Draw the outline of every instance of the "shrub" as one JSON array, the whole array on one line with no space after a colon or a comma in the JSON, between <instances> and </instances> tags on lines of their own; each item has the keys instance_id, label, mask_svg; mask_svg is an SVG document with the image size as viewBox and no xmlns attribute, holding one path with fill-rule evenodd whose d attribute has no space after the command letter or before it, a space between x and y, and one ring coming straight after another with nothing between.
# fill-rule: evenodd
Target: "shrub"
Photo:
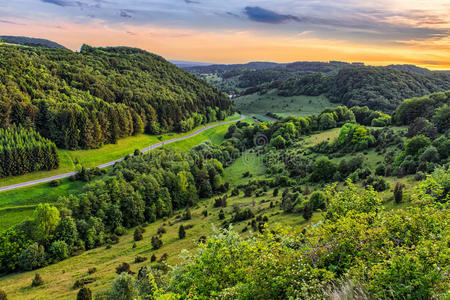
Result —
<instances>
[{"instance_id":1,"label":"shrub","mask_svg":"<svg viewBox=\"0 0 450 300\"><path fill-rule=\"evenodd\" d=\"M39 275L41 274L36 273L31 285L33 287L35 287L43 285L44 282L41 276Z\"/></svg>"},{"instance_id":2,"label":"shrub","mask_svg":"<svg viewBox=\"0 0 450 300\"><path fill-rule=\"evenodd\" d=\"M122 273L114 280L109 293L109 298L117 300L124 300L137 299L138 295L138 289L136 281L131 275L126 273Z\"/></svg>"},{"instance_id":3,"label":"shrub","mask_svg":"<svg viewBox=\"0 0 450 300\"><path fill-rule=\"evenodd\" d=\"M397 204L402 202L403 196L403 189L404 185L398 182L397 182L394 189L394 197L395 201Z\"/></svg>"},{"instance_id":4,"label":"shrub","mask_svg":"<svg viewBox=\"0 0 450 300\"><path fill-rule=\"evenodd\" d=\"M50 253L54 260L56 261L60 261L66 259L69 255L69 250L67 244L63 241L56 241L52 243L50 247Z\"/></svg>"},{"instance_id":5,"label":"shrub","mask_svg":"<svg viewBox=\"0 0 450 300\"><path fill-rule=\"evenodd\" d=\"M233 217L232 221L234 222L238 222L250 219L254 217L254 213L249 209L251 208L247 208L244 210L240 210L236 211L235 215Z\"/></svg>"},{"instance_id":6,"label":"shrub","mask_svg":"<svg viewBox=\"0 0 450 300\"><path fill-rule=\"evenodd\" d=\"M31 270L39 268L45 265L46 264L44 247L43 246L36 243L34 243L28 247L24 250L23 250L18 259L19 266L24 270L28 271Z\"/></svg>"},{"instance_id":7,"label":"shrub","mask_svg":"<svg viewBox=\"0 0 450 300\"><path fill-rule=\"evenodd\" d=\"M157 258L156 258L155 254L152 254L150 261L153 262L155 262Z\"/></svg>"},{"instance_id":8,"label":"shrub","mask_svg":"<svg viewBox=\"0 0 450 300\"><path fill-rule=\"evenodd\" d=\"M151 239L151 243L153 247L154 250L156 250L162 247L163 243L161 239L159 237L155 236L154 235Z\"/></svg>"},{"instance_id":9,"label":"shrub","mask_svg":"<svg viewBox=\"0 0 450 300\"><path fill-rule=\"evenodd\" d=\"M88 274L92 274L96 272L97 271L96 267L93 267L88 269Z\"/></svg>"},{"instance_id":10,"label":"shrub","mask_svg":"<svg viewBox=\"0 0 450 300\"><path fill-rule=\"evenodd\" d=\"M80 289L77 295L77 300L92 300L92 293L90 289L85 287L84 287Z\"/></svg>"},{"instance_id":11,"label":"shrub","mask_svg":"<svg viewBox=\"0 0 450 300\"><path fill-rule=\"evenodd\" d=\"M279 189L277 188L276 187L273 191L273 197L277 197L279 193Z\"/></svg>"},{"instance_id":12,"label":"shrub","mask_svg":"<svg viewBox=\"0 0 450 300\"><path fill-rule=\"evenodd\" d=\"M382 164L381 164L377 166L375 170L375 174L378 176L384 176L385 174L385 166Z\"/></svg>"},{"instance_id":13,"label":"shrub","mask_svg":"<svg viewBox=\"0 0 450 300\"><path fill-rule=\"evenodd\" d=\"M187 207L183 215L183 220L191 220L192 217L191 214L189 207Z\"/></svg>"},{"instance_id":14,"label":"shrub","mask_svg":"<svg viewBox=\"0 0 450 300\"><path fill-rule=\"evenodd\" d=\"M59 180L52 180L52 182L51 180L49 184L50 186L51 187L57 187L61 185L61 181Z\"/></svg>"},{"instance_id":15,"label":"shrub","mask_svg":"<svg viewBox=\"0 0 450 300\"><path fill-rule=\"evenodd\" d=\"M165 253L160 257L161 258L157 261L161 263L162 262L167 261L168 255L169 254Z\"/></svg>"},{"instance_id":16,"label":"shrub","mask_svg":"<svg viewBox=\"0 0 450 300\"><path fill-rule=\"evenodd\" d=\"M141 256L137 256L135 259L135 263L141 263L147 260L149 258Z\"/></svg>"},{"instance_id":17,"label":"shrub","mask_svg":"<svg viewBox=\"0 0 450 300\"><path fill-rule=\"evenodd\" d=\"M208 211L206 210L205 209L202 213L203 216L206 217L208 216Z\"/></svg>"},{"instance_id":18,"label":"shrub","mask_svg":"<svg viewBox=\"0 0 450 300\"><path fill-rule=\"evenodd\" d=\"M313 210L322 209L322 210L325 209L326 205L326 197L324 193L320 191L316 191L312 193L309 199L310 205L311 205Z\"/></svg>"},{"instance_id":19,"label":"shrub","mask_svg":"<svg viewBox=\"0 0 450 300\"><path fill-rule=\"evenodd\" d=\"M117 267L116 268L116 273L118 274L125 273L123 272L128 273L132 273L130 269L130 265L128 263L124 262Z\"/></svg>"},{"instance_id":20,"label":"shrub","mask_svg":"<svg viewBox=\"0 0 450 300\"><path fill-rule=\"evenodd\" d=\"M76 280L76 281L73 286L73 289L76 289L84 287L87 283L88 284L95 282L95 279L93 278L83 278Z\"/></svg>"},{"instance_id":21,"label":"shrub","mask_svg":"<svg viewBox=\"0 0 450 300\"><path fill-rule=\"evenodd\" d=\"M0 290L0 300L7 300L7 296L6 292L5 292L2 290Z\"/></svg>"},{"instance_id":22,"label":"shrub","mask_svg":"<svg viewBox=\"0 0 450 300\"><path fill-rule=\"evenodd\" d=\"M179 236L179 239L184 239L186 235L186 233L183 225L182 224L179 228L179 234L178 232Z\"/></svg>"},{"instance_id":23,"label":"shrub","mask_svg":"<svg viewBox=\"0 0 450 300\"><path fill-rule=\"evenodd\" d=\"M219 217L218 215L219 219L220 220L226 219L225 218L225 214L222 208L219 212Z\"/></svg>"},{"instance_id":24,"label":"shrub","mask_svg":"<svg viewBox=\"0 0 450 300\"><path fill-rule=\"evenodd\" d=\"M143 239L143 231L141 227L137 227L134 232L134 241L139 241Z\"/></svg>"}]
</instances>

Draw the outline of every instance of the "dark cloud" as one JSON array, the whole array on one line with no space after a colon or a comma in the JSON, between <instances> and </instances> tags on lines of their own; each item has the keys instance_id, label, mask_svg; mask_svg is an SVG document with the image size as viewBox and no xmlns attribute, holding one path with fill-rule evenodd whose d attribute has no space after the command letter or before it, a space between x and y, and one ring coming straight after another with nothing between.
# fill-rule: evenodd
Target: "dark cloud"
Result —
<instances>
[{"instance_id":1,"label":"dark cloud","mask_svg":"<svg viewBox=\"0 0 450 300\"><path fill-rule=\"evenodd\" d=\"M127 18L132 18L132 15L131 15L129 10L124 10L126 9L122 10L121 9L120 16L120 17Z\"/></svg>"},{"instance_id":2,"label":"dark cloud","mask_svg":"<svg viewBox=\"0 0 450 300\"><path fill-rule=\"evenodd\" d=\"M41 0L41 2L48 3L63 7L74 6L76 5L76 2L67 0Z\"/></svg>"},{"instance_id":3,"label":"dark cloud","mask_svg":"<svg viewBox=\"0 0 450 300\"><path fill-rule=\"evenodd\" d=\"M250 20L257 22L267 23L274 24L278 24L291 20L299 22L301 20L297 17L292 15L285 15L276 13L276 12L259 7L255 6L256 7L245 7L245 12Z\"/></svg>"},{"instance_id":4,"label":"dark cloud","mask_svg":"<svg viewBox=\"0 0 450 300\"><path fill-rule=\"evenodd\" d=\"M200 2L199 1L189 0L184 0L185 3L190 4L200 4Z\"/></svg>"},{"instance_id":5,"label":"dark cloud","mask_svg":"<svg viewBox=\"0 0 450 300\"><path fill-rule=\"evenodd\" d=\"M5 20L0 19L0 23L8 24L19 25L25 25L23 24L11 21Z\"/></svg>"}]
</instances>

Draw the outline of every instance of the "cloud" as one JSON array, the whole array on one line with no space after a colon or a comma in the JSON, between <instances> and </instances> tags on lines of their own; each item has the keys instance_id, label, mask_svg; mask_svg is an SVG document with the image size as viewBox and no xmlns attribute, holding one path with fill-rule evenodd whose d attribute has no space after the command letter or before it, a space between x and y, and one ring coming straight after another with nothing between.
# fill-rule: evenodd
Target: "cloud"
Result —
<instances>
[{"instance_id":1,"label":"cloud","mask_svg":"<svg viewBox=\"0 0 450 300\"><path fill-rule=\"evenodd\" d=\"M274 24L278 24L291 20L299 22L301 20L297 17L292 15L285 15L276 13L276 12L259 7L255 6L255 7L246 6L248 7L245 7L245 12L251 21Z\"/></svg>"},{"instance_id":2,"label":"cloud","mask_svg":"<svg viewBox=\"0 0 450 300\"><path fill-rule=\"evenodd\" d=\"M48 3L63 7L75 6L76 4L76 2L67 0L41 0L41 2Z\"/></svg>"},{"instance_id":3,"label":"cloud","mask_svg":"<svg viewBox=\"0 0 450 300\"><path fill-rule=\"evenodd\" d=\"M184 0L185 3L190 4L200 4L200 2L199 1L189 0Z\"/></svg>"},{"instance_id":4,"label":"cloud","mask_svg":"<svg viewBox=\"0 0 450 300\"><path fill-rule=\"evenodd\" d=\"M120 17L127 18L132 18L132 15L130 13L131 11L124 9L120 11Z\"/></svg>"}]
</instances>

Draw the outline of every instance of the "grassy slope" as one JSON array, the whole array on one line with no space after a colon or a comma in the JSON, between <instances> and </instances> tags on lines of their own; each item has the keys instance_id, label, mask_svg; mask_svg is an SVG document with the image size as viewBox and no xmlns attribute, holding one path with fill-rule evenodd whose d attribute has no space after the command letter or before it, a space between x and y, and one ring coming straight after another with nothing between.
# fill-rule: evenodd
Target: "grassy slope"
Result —
<instances>
[{"instance_id":1,"label":"grassy slope","mask_svg":"<svg viewBox=\"0 0 450 300\"><path fill-rule=\"evenodd\" d=\"M89 168L111 161L118 159L132 153L136 149L142 149L158 142L180 137L187 135L199 129L204 126L200 126L187 133L169 133L157 136L158 135L148 135L142 134L121 139L115 144L108 144L98 149L82 150L77 150L73 151L67 150L58 150L60 158L60 167L57 169L49 171L42 171L13 177L9 177L0 179L0 186L4 186L38 179L74 171L76 163L78 163ZM238 119L240 116L236 114L225 119L228 121ZM201 137L195 137L198 141ZM203 133L199 135L204 137Z\"/></svg>"},{"instance_id":2,"label":"grassy slope","mask_svg":"<svg viewBox=\"0 0 450 300\"><path fill-rule=\"evenodd\" d=\"M80 192L85 183L79 182L72 182L65 178L59 187L50 188L48 183L41 184L16 190L13 190L0 193L0 232L10 227L19 223L32 215L35 206L39 203L50 203L56 201L59 196L73 194ZM206 140L209 140L214 143L219 144L223 141L225 133L228 131L229 124L209 129L189 139L170 144L164 147L169 147L175 149L187 151L194 146ZM244 120L251 122L249 117ZM134 143L130 149L134 147ZM72 151L75 152L82 152L80 151Z\"/></svg>"},{"instance_id":3,"label":"grassy slope","mask_svg":"<svg viewBox=\"0 0 450 300\"><path fill-rule=\"evenodd\" d=\"M334 107L338 105L329 102L325 96L303 96L283 97L278 95L276 90L272 90L267 93L262 95L254 94L240 97L235 99L235 105L237 110L248 114L264 115L268 112L272 112L282 116L306 116L320 113L326 107Z\"/></svg>"},{"instance_id":4,"label":"grassy slope","mask_svg":"<svg viewBox=\"0 0 450 300\"><path fill-rule=\"evenodd\" d=\"M109 287L112 281L116 276L115 269L121 262L128 262L131 266L132 271L137 272L141 266L149 264L149 262L135 264L134 260L137 255L149 257L154 253L158 258L165 253L169 254L168 263L173 265L181 261L180 253L182 249L191 250L195 248L198 240L202 235L207 236L213 233L215 228L219 228L221 223L218 218L219 208L213 208L214 199L202 200L197 207L192 210L192 220L181 223L177 217L183 212L178 212L174 217L164 220L160 220L146 227L146 231L143 240L136 243L137 247L133 248L133 229L129 230L125 236L121 237L119 244L113 245L111 249L99 248L88 251L80 255L36 271L13 274L0 278L0 284L7 293L10 299L74 299L77 291L72 289L73 284L77 279L91 277L96 278L95 282L89 285L94 292ZM304 226L308 223L298 214L285 214L280 210L281 193L276 197L272 197L272 189L260 197L246 198L241 195L227 199L228 205L225 209L227 218L230 218L233 205L249 206L258 214L269 217L269 226L274 226L279 223L294 226ZM225 170L225 178L235 185L249 179L242 179L242 173L249 170L255 178L264 176L264 166L260 158L251 153L245 153L243 158L236 160L234 164ZM156 250L151 250L150 237L156 234L158 228L164 225L168 233L163 235L163 248ZM195 226L188 230L186 238L182 240L178 240L178 232L179 224L191 224ZM42 275L45 282L44 286L35 288L29 287L36 272ZM247 225L248 221L233 225L234 231L241 232ZM402 208L408 203L397 205L391 201L385 205L390 209ZM317 222L320 218L321 213L315 213L310 223ZM87 275L87 270L92 267L96 267L98 271L91 275ZM390 190L381 195L387 200L393 194ZM275 208L269 208L270 200L277 204ZM203 217L202 213L204 209L208 209L208 217ZM322 188L319 186L309 186L312 190ZM410 182L412 178L405 178L401 181Z\"/></svg>"}]
</instances>

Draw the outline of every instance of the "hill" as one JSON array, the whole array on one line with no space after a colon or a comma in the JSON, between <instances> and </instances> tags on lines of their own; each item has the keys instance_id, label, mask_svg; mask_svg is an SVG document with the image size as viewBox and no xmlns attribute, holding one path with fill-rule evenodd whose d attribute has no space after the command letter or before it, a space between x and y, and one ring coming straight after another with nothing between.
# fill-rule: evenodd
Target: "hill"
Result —
<instances>
[{"instance_id":1,"label":"hill","mask_svg":"<svg viewBox=\"0 0 450 300\"><path fill-rule=\"evenodd\" d=\"M43 47L52 48L65 49L67 48L55 42L45 39L35 38L20 36L0 36L1 39L6 43L22 45L36 47Z\"/></svg>"},{"instance_id":2,"label":"hill","mask_svg":"<svg viewBox=\"0 0 450 300\"><path fill-rule=\"evenodd\" d=\"M171 131L180 131L185 132L203 123L224 119L233 109L231 102L224 94L189 73L178 68L161 57L142 50L127 47L95 48L83 45L79 54L66 49L29 48L1 45L0 50L0 128L7 128L14 124L28 128L33 127L44 137L50 139L60 148L77 149L99 148L102 144L115 143L118 139L144 132L156 134Z\"/></svg>"}]
</instances>

